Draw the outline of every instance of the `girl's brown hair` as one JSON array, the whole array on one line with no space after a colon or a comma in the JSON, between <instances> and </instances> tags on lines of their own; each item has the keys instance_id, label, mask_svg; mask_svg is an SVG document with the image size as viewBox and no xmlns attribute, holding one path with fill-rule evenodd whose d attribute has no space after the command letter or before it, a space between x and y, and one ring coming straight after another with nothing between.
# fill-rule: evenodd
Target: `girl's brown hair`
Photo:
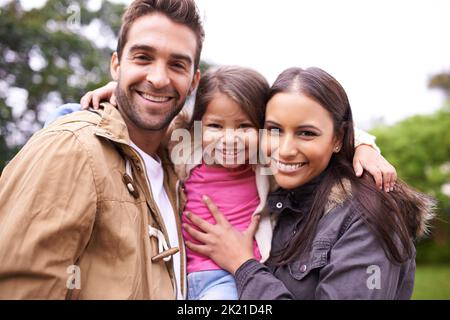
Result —
<instances>
[{"instance_id":1,"label":"girl's brown hair","mask_svg":"<svg viewBox=\"0 0 450 320\"><path fill-rule=\"evenodd\" d=\"M269 89L269 85L266 79L259 73L251 69L237 66L221 66L207 71L201 78L197 90L193 114L188 128L192 128L194 121L201 121L204 114L206 113L207 107L217 93L224 94L238 104L256 127L261 129L263 126L266 106Z\"/></svg>"}]
</instances>

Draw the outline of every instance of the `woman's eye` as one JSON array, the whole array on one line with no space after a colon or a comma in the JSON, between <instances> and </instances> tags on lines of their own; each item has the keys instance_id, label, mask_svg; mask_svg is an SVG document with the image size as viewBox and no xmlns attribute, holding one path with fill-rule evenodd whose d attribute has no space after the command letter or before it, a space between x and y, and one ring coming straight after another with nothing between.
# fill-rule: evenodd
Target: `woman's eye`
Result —
<instances>
[{"instance_id":1,"label":"woman's eye","mask_svg":"<svg viewBox=\"0 0 450 320\"><path fill-rule=\"evenodd\" d=\"M298 133L299 136L304 137L314 137L318 135L314 132L310 131L302 131Z\"/></svg>"}]
</instances>

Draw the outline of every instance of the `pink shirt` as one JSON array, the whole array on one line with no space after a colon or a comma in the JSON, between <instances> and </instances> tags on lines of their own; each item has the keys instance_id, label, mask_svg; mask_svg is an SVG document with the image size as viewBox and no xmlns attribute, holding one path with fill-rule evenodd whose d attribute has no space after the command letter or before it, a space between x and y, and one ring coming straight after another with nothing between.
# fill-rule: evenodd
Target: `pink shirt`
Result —
<instances>
[{"instance_id":1,"label":"pink shirt","mask_svg":"<svg viewBox=\"0 0 450 320\"><path fill-rule=\"evenodd\" d=\"M240 231L246 230L251 221L252 216L260 202L256 185L255 174L250 165L244 165L234 169L228 169L221 167L214 167L208 166L203 163L192 170L190 176L185 183L185 189L187 200L184 210L196 214L210 223L215 224L215 221L207 207L202 200L203 195L209 196L219 209L236 229ZM199 271L222 269L208 258L192 251L186 247L187 261L187 269L188 273ZM261 257L255 240L254 245L254 254L256 259L260 261ZM188 233L183 230L184 239L196 243ZM183 214L182 219L183 223L193 225Z\"/></svg>"}]
</instances>

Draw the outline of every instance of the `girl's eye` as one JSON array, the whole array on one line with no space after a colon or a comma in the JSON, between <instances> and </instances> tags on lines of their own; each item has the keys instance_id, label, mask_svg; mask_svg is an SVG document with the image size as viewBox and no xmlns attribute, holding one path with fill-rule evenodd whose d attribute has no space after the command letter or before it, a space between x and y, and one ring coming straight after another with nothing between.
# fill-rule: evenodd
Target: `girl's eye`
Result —
<instances>
[{"instance_id":1,"label":"girl's eye","mask_svg":"<svg viewBox=\"0 0 450 320\"><path fill-rule=\"evenodd\" d=\"M218 124L212 123L205 125L210 128L213 128L218 129L222 128L222 126Z\"/></svg>"},{"instance_id":2,"label":"girl's eye","mask_svg":"<svg viewBox=\"0 0 450 320\"><path fill-rule=\"evenodd\" d=\"M250 123L243 123L239 125L239 128L244 129L250 128L254 128L254 125Z\"/></svg>"},{"instance_id":3,"label":"girl's eye","mask_svg":"<svg viewBox=\"0 0 450 320\"><path fill-rule=\"evenodd\" d=\"M280 129L276 127L266 127L266 129L270 135L279 135L280 133Z\"/></svg>"}]
</instances>

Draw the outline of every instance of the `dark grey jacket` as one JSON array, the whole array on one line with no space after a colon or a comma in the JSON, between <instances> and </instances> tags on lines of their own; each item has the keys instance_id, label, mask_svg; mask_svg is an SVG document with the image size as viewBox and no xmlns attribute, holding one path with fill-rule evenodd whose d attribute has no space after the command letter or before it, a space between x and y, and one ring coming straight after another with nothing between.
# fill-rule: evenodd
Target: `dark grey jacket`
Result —
<instances>
[{"instance_id":1,"label":"dark grey jacket","mask_svg":"<svg viewBox=\"0 0 450 320\"><path fill-rule=\"evenodd\" d=\"M328 200L326 212L319 223L310 254L281 267L267 266L254 260L249 260L238 269L235 276L240 299L346 299L410 299L413 290L415 271L415 255L402 264L393 263L387 257L380 242L361 219L362 209L340 188L335 185ZM295 199L293 192L283 191L271 195L268 202L271 209L278 217L272 240L272 250L284 249L294 235L302 226L304 215ZM431 202L424 204L420 232L425 232L426 221L432 218Z\"/></svg>"}]
</instances>

